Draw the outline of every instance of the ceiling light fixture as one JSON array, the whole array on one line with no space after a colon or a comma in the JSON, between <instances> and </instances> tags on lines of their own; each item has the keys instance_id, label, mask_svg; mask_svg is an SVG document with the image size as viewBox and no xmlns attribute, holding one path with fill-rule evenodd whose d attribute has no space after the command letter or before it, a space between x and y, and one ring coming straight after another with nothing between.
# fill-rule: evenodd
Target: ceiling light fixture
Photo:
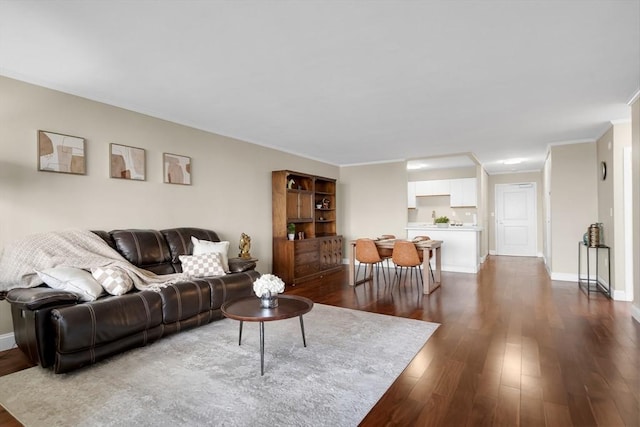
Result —
<instances>
[{"instance_id":1,"label":"ceiling light fixture","mask_svg":"<svg viewBox=\"0 0 640 427\"><path fill-rule=\"evenodd\" d=\"M516 159L511 159L503 161L502 163L505 165L514 165L522 163L523 160L519 158L514 158Z\"/></svg>"}]
</instances>

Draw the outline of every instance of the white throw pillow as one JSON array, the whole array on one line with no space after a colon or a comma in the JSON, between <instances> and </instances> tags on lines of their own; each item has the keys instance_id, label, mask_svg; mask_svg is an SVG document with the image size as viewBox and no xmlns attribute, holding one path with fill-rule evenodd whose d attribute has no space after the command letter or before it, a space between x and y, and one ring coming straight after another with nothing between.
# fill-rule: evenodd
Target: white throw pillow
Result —
<instances>
[{"instance_id":1,"label":"white throw pillow","mask_svg":"<svg viewBox=\"0 0 640 427\"><path fill-rule=\"evenodd\" d=\"M133 287L133 281L123 269L116 267L98 267L96 268L92 268L92 275L109 294L114 295L123 295L130 291Z\"/></svg>"},{"instance_id":2,"label":"white throw pillow","mask_svg":"<svg viewBox=\"0 0 640 427\"><path fill-rule=\"evenodd\" d=\"M183 273L190 277L203 277L222 276L226 274L221 261L222 257L221 254L216 252L190 256L184 255L179 256L182 265Z\"/></svg>"},{"instance_id":3,"label":"white throw pillow","mask_svg":"<svg viewBox=\"0 0 640 427\"><path fill-rule=\"evenodd\" d=\"M61 266L42 270L36 272L43 282L52 288L67 291L73 293L79 297L79 300L84 302L96 300L104 291L102 287L92 276L89 272L78 268Z\"/></svg>"},{"instance_id":4,"label":"white throw pillow","mask_svg":"<svg viewBox=\"0 0 640 427\"><path fill-rule=\"evenodd\" d=\"M200 240L193 236L190 236L194 247L192 255L199 255L209 253L221 253L221 261L225 272L229 272L228 261L228 251L230 242L228 241L215 242L203 240Z\"/></svg>"}]
</instances>

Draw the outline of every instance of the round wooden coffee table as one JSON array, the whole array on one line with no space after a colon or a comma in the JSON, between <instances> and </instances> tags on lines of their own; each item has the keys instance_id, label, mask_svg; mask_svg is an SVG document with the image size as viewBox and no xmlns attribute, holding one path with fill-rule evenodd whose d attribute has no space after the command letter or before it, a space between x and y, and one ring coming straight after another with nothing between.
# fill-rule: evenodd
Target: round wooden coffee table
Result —
<instances>
[{"instance_id":1,"label":"round wooden coffee table","mask_svg":"<svg viewBox=\"0 0 640 427\"><path fill-rule=\"evenodd\" d=\"M260 307L260 299L255 296L246 297L232 301L223 304L221 308L222 313L228 318L240 321L239 330L239 345L241 345L243 321L260 322L260 343L261 375L264 375L264 322L273 321L291 318L299 316L303 343L306 348L306 342L303 319L303 315L309 312L313 306L313 301L303 297L291 295L278 295L278 307L270 309L265 309Z\"/></svg>"}]
</instances>

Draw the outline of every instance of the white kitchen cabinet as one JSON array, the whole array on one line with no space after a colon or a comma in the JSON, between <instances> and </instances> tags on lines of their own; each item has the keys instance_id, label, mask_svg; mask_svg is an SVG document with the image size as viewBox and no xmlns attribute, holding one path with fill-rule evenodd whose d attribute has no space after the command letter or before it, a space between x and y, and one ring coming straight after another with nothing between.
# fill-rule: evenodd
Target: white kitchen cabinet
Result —
<instances>
[{"instance_id":1,"label":"white kitchen cabinet","mask_svg":"<svg viewBox=\"0 0 640 427\"><path fill-rule=\"evenodd\" d=\"M454 179L450 180L450 207L477 207L477 178L465 178L463 179Z\"/></svg>"},{"instance_id":2,"label":"white kitchen cabinet","mask_svg":"<svg viewBox=\"0 0 640 427\"><path fill-rule=\"evenodd\" d=\"M415 196L431 196L446 195L450 194L449 181L451 180L430 180L426 181L415 181Z\"/></svg>"},{"instance_id":3,"label":"white kitchen cabinet","mask_svg":"<svg viewBox=\"0 0 640 427\"><path fill-rule=\"evenodd\" d=\"M411 208L416 208L416 189L415 182L408 182L408 193L407 191L408 197L408 208L413 209Z\"/></svg>"}]
</instances>

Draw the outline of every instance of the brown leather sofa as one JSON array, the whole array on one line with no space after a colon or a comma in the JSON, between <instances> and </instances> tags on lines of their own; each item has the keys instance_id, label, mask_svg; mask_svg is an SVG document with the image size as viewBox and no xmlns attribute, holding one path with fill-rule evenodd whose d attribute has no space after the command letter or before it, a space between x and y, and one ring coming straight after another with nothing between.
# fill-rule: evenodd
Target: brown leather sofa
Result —
<instances>
[{"instance_id":1,"label":"brown leather sofa","mask_svg":"<svg viewBox=\"0 0 640 427\"><path fill-rule=\"evenodd\" d=\"M255 262L229 258L230 273L224 276L193 279L172 284L158 291L133 291L121 296L106 296L90 302L78 302L77 295L45 286L13 289L7 293L7 300L11 305L15 339L18 346L35 364L52 368L55 373L66 372L98 361L114 354L149 344L164 336L206 324L223 317L220 308L224 302L253 294L252 282L261 275L255 269ZM174 228L163 230L134 230L94 231L131 263L160 275L182 272L179 256L192 254L191 235L201 240L221 241L214 231L197 228Z\"/></svg>"}]
</instances>

